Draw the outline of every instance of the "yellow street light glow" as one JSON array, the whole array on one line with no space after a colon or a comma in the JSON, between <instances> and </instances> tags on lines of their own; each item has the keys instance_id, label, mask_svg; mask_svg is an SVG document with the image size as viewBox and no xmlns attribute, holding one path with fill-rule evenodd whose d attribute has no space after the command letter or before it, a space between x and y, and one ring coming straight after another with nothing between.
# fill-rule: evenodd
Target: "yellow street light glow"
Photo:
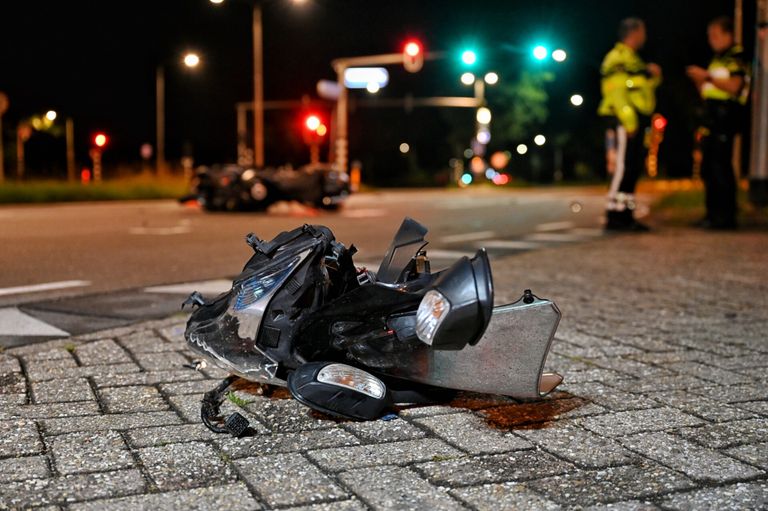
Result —
<instances>
[{"instance_id":1,"label":"yellow street light glow","mask_svg":"<svg viewBox=\"0 0 768 511\"><path fill-rule=\"evenodd\" d=\"M541 146L545 144L546 140L545 136L541 134L534 136L534 142L537 146Z\"/></svg>"},{"instance_id":2,"label":"yellow street light glow","mask_svg":"<svg viewBox=\"0 0 768 511\"><path fill-rule=\"evenodd\" d=\"M368 92L373 94L377 93L380 89L380 85L376 82L369 82L366 87L366 88Z\"/></svg>"},{"instance_id":3,"label":"yellow street light glow","mask_svg":"<svg viewBox=\"0 0 768 511\"><path fill-rule=\"evenodd\" d=\"M187 53L183 59L184 64L189 68L193 68L199 65L200 61L200 57L194 53Z\"/></svg>"},{"instance_id":4,"label":"yellow street light glow","mask_svg":"<svg viewBox=\"0 0 768 511\"><path fill-rule=\"evenodd\" d=\"M552 52L552 58L557 62L562 62L566 60L567 56L566 52L561 49L557 49Z\"/></svg>"},{"instance_id":5,"label":"yellow street light glow","mask_svg":"<svg viewBox=\"0 0 768 511\"><path fill-rule=\"evenodd\" d=\"M466 72L462 74L460 79L462 83L466 85L470 85L474 83L475 79L475 75L469 72Z\"/></svg>"},{"instance_id":6,"label":"yellow street light glow","mask_svg":"<svg viewBox=\"0 0 768 511\"><path fill-rule=\"evenodd\" d=\"M326 135L328 130L325 124L320 124L315 131L317 135L321 136L321 137Z\"/></svg>"},{"instance_id":7,"label":"yellow street light glow","mask_svg":"<svg viewBox=\"0 0 768 511\"><path fill-rule=\"evenodd\" d=\"M580 106L582 105L584 100L582 96L578 94L575 94L570 97L570 101L572 105L576 106Z\"/></svg>"},{"instance_id":8,"label":"yellow street light glow","mask_svg":"<svg viewBox=\"0 0 768 511\"><path fill-rule=\"evenodd\" d=\"M399 145L399 149L401 153L405 154L409 152L410 148L409 144L404 142Z\"/></svg>"},{"instance_id":9,"label":"yellow street light glow","mask_svg":"<svg viewBox=\"0 0 768 511\"><path fill-rule=\"evenodd\" d=\"M490 72L485 75L484 80L487 84L491 85L495 85L499 81L499 77L497 73L493 72Z\"/></svg>"},{"instance_id":10,"label":"yellow street light glow","mask_svg":"<svg viewBox=\"0 0 768 511\"><path fill-rule=\"evenodd\" d=\"M516 149L518 154L522 155L527 153L528 149L527 145L521 143L521 144L518 145Z\"/></svg>"},{"instance_id":11,"label":"yellow street light glow","mask_svg":"<svg viewBox=\"0 0 768 511\"><path fill-rule=\"evenodd\" d=\"M57 112L53 111L54 110L49 110L45 115L46 119L52 122L53 121L55 120L57 116Z\"/></svg>"},{"instance_id":12,"label":"yellow street light glow","mask_svg":"<svg viewBox=\"0 0 768 511\"><path fill-rule=\"evenodd\" d=\"M484 107L479 107L476 113L476 119L478 123L482 125L486 125L490 123L492 118L491 112L488 108Z\"/></svg>"},{"instance_id":13,"label":"yellow street light glow","mask_svg":"<svg viewBox=\"0 0 768 511\"><path fill-rule=\"evenodd\" d=\"M210 0L210 2L217 5L222 4L224 0Z\"/></svg>"}]
</instances>

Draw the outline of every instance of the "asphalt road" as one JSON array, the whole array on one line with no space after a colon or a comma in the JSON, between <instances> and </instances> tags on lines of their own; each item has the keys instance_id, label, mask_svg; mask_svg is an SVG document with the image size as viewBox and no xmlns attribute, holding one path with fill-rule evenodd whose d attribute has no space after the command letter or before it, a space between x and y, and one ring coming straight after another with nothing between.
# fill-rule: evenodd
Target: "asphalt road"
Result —
<instances>
[{"instance_id":1,"label":"asphalt road","mask_svg":"<svg viewBox=\"0 0 768 511\"><path fill-rule=\"evenodd\" d=\"M212 214L171 201L150 201L14 206L0 207L0 306L16 305L43 299L91 294L155 285L206 280L236 275L252 251L244 242L244 235L253 231L263 240L304 223L328 225L343 244L355 244L360 251L355 260L374 264L380 259L404 216L410 216L428 226L432 258L447 261L484 245L490 247L491 257L599 236L599 219L603 205L603 190L596 188L563 188L553 189L497 190L493 189L388 191L354 195L340 212L319 211L291 203L278 203L266 213ZM60 282L69 282L72 287L58 288ZM37 290L28 286L44 286Z\"/></svg>"}]
</instances>

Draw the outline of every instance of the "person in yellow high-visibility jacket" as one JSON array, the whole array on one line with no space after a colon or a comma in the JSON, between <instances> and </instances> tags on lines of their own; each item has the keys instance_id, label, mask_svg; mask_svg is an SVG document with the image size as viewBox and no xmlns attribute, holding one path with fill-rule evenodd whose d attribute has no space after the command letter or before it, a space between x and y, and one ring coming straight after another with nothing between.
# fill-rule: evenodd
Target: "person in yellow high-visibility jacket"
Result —
<instances>
[{"instance_id":1,"label":"person in yellow high-visibility jacket","mask_svg":"<svg viewBox=\"0 0 768 511\"><path fill-rule=\"evenodd\" d=\"M699 90L704 103L705 115L700 129L703 134L701 176L705 186L706 217L696 224L701 227L716 229L735 229L737 225L737 183L732 163L734 136L743 129L746 123L745 106L748 94L749 69L743 57L743 49L734 42L733 21L727 17L719 17L709 23L707 32L710 45L715 54L707 69L696 66L688 66L687 73Z\"/></svg>"},{"instance_id":2,"label":"person in yellow high-visibility jacket","mask_svg":"<svg viewBox=\"0 0 768 511\"><path fill-rule=\"evenodd\" d=\"M608 171L613 174L609 191L606 209L606 230L645 231L649 228L635 220L635 187L644 167L646 152L644 135L656 106L655 91L661 80L661 69L657 64L644 62L637 52L644 46L646 39L646 30L644 22L637 18L628 18L621 21L619 28L619 41L606 55L601 66L601 83L602 99L597 113L607 121L606 144Z\"/></svg>"}]
</instances>

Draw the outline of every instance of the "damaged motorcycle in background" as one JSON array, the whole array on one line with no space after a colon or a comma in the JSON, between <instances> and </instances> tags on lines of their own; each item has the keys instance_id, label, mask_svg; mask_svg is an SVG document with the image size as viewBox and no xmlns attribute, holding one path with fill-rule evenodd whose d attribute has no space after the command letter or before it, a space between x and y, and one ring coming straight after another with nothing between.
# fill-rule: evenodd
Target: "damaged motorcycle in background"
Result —
<instances>
[{"instance_id":1,"label":"damaged motorcycle in background","mask_svg":"<svg viewBox=\"0 0 768 511\"><path fill-rule=\"evenodd\" d=\"M218 416L220 403L227 388L238 376L256 382L287 387L294 399L315 410L340 417L362 420L378 419L397 404L434 402L451 389L536 399L552 391L563 379L558 373L543 373L546 357L560 319L560 312L553 302L539 298L526 289L518 302L494 307L491 267L484 248L472 258L463 257L446 269L432 273L425 248L427 228L407 217L395 236L377 272L354 266L355 246L343 246L326 227L308 225L280 234L268 243L250 233L245 239L255 252L233 283L231 290L209 301L194 292L185 303L195 305L184 335L190 348L233 374L205 396L201 413L204 424L214 431L240 435L248 428L246 419L235 412L223 421Z\"/></svg>"}]
</instances>

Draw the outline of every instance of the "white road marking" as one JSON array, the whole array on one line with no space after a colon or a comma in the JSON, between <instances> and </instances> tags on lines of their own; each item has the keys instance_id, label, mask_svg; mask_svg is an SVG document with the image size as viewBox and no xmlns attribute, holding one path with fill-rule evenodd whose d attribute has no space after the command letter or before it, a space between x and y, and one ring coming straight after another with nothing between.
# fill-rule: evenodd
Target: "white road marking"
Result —
<instances>
[{"instance_id":1,"label":"white road marking","mask_svg":"<svg viewBox=\"0 0 768 511\"><path fill-rule=\"evenodd\" d=\"M0 309L0 335L7 336L51 336L68 337L69 333L65 331L48 324L22 312L14 307Z\"/></svg>"},{"instance_id":2,"label":"white road marking","mask_svg":"<svg viewBox=\"0 0 768 511\"><path fill-rule=\"evenodd\" d=\"M550 232L548 233L539 233L531 234L525 237L526 240L548 242L571 242L582 241L586 238L582 236L568 233L558 233Z\"/></svg>"},{"instance_id":3,"label":"white road marking","mask_svg":"<svg viewBox=\"0 0 768 511\"><path fill-rule=\"evenodd\" d=\"M4 288L0 288L0 296L30 293L54 290L78 287L83 287L88 286L92 283L90 281L76 280L72 280L68 281L62 281L47 283L25 286L12 287Z\"/></svg>"},{"instance_id":4,"label":"white road marking","mask_svg":"<svg viewBox=\"0 0 768 511\"><path fill-rule=\"evenodd\" d=\"M381 217L386 214L386 210L382 209L342 209L341 216L349 218L372 218Z\"/></svg>"},{"instance_id":5,"label":"white road marking","mask_svg":"<svg viewBox=\"0 0 768 511\"><path fill-rule=\"evenodd\" d=\"M539 232L557 231L562 230L566 230L574 227L574 223L570 221L563 221L559 222L544 223L537 225L535 230Z\"/></svg>"},{"instance_id":6,"label":"white road marking","mask_svg":"<svg viewBox=\"0 0 768 511\"><path fill-rule=\"evenodd\" d=\"M191 232L190 221L187 219L183 219L177 226L169 227L134 227L129 229L129 234L140 235L172 235L185 234Z\"/></svg>"},{"instance_id":7,"label":"white road marking","mask_svg":"<svg viewBox=\"0 0 768 511\"><path fill-rule=\"evenodd\" d=\"M568 231L577 235L591 237L600 237L604 236L605 232L602 228L575 228Z\"/></svg>"},{"instance_id":8,"label":"white road marking","mask_svg":"<svg viewBox=\"0 0 768 511\"><path fill-rule=\"evenodd\" d=\"M476 243L476 246L480 247L484 247L488 249L503 249L526 250L540 248L542 244L529 241L517 240L488 240L481 243Z\"/></svg>"},{"instance_id":9,"label":"white road marking","mask_svg":"<svg viewBox=\"0 0 768 511\"><path fill-rule=\"evenodd\" d=\"M480 232L475 232L460 234L445 236L439 239L441 243L456 243L460 242L481 240L491 238L496 234L492 231L478 231Z\"/></svg>"},{"instance_id":10,"label":"white road marking","mask_svg":"<svg viewBox=\"0 0 768 511\"><path fill-rule=\"evenodd\" d=\"M151 293L174 294L190 294L194 291L198 291L205 296L214 296L230 290L232 286L232 281L220 279L206 281L185 283L160 286L155 286L144 288L144 292Z\"/></svg>"}]
</instances>

